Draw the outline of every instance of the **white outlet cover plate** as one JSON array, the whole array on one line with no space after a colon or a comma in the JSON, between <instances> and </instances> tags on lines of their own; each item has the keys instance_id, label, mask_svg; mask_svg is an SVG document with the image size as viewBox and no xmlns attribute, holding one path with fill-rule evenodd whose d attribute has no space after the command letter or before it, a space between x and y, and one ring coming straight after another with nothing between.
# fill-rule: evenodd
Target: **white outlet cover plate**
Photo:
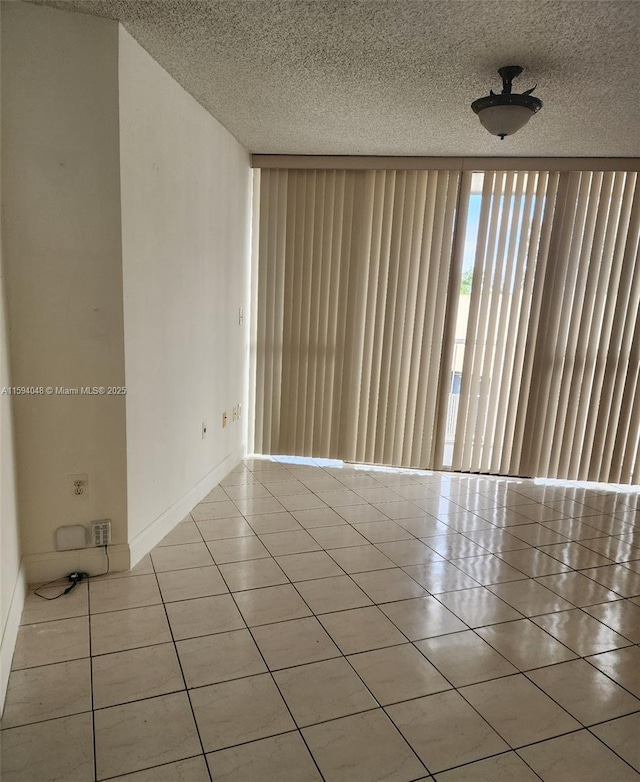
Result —
<instances>
[{"instance_id":1,"label":"white outlet cover plate","mask_svg":"<svg viewBox=\"0 0 640 782\"><path fill-rule=\"evenodd\" d=\"M88 480L88 474L71 474L69 477L71 493L75 500L87 499L89 491ZM76 480L82 482L82 493L78 495L75 490L75 484Z\"/></svg>"}]
</instances>

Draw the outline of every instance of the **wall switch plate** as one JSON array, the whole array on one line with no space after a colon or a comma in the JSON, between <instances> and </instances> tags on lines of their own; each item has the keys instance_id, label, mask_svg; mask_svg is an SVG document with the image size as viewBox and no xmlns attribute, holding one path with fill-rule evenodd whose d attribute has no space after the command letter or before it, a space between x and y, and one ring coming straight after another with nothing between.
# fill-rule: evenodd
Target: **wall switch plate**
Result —
<instances>
[{"instance_id":1,"label":"wall switch plate","mask_svg":"<svg viewBox=\"0 0 640 782\"><path fill-rule=\"evenodd\" d=\"M105 546L111 544L111 521L107 519L100 520L91 521L91 530L92 542L94 546Z\"/></svg>"},{"instance_id":2,"label":"wall switch plate","mask_svg":"<svg viewBox=\"0 0 640 782\"><path fill-rule=\"evenodd\" d=\"M206 422L203 422L202 425L201 436L202 434L202 439L205 439L207 435L207 426Z\"/></svg>"},{"instance_id":3,"label":"wall switch plate","mask_svg":"<svg viewBox=\"0 0 640 782\"><path fill-rule=\"evenodd\" d=\"M71 550L76 549L82 549L86 547L87 543L87 529L82 525L67 525L56 528L55 537L55 546L57 551Z\"/></svg>"},{"instance_id":4,"label":"wall switch plate","mask_svg":"<svg viewBox=\"0 0 640 782\"><path fill-rule=\"evenodd\" d=\"M222 415L222 428L224 428L228 425L227 424L228 417L226 412L223 412Z\"/></svg>"}]
</instances>

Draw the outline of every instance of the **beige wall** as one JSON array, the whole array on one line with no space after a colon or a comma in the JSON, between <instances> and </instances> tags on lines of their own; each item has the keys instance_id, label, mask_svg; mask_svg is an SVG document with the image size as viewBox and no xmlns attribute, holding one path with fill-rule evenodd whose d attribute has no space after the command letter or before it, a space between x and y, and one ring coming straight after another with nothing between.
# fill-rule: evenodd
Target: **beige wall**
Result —
<instances>
[{"instance_id":1,"label":"beige wall","mask_svg":"<svg viewBox=\"0 0 640 782\"><path fill-rule=\"evenodd\" d=\"M147 544L176 522L239 460L243 451L243 422L232 421L232 408L244 400L247 359L246 324L239 325L239 306L248 312L246 291L249 267L250 171L248 152L183 89L121 28L120 33L120 134L126 385L129 540L140 540L148 529ZM228 412L228 427L221 428L222 411ZM202 439L202 422L207 422L207 437ZM140 553L148 546L133 546Z\"/></svg>"},{"instance_id":2,"label":"beige wall","mask_svg":"<svg viewBox=\"0 0 640 782\"><path fill-rule=\"evenodd\" d=\"M20 549L15 474L11 396L0 395L0 710L4 699L23 598L24 582L20 567L21 554ZM8 345L8 329L6 309L4 271L1 250L1 229L0 225L0 388L10 387L10 375Z\"/></svg>"},{"instance_id":3,"label":"beige wall","mask_svg":"<svg viewBox=\"0 0 640 782\"><path fill-rule=\"evenodd\" d=\"M7 684L19 618L21 612L24 587L24 577L20 567L21 563L16 486L16 476L11 405L11 396L0 395L0 640L0 710ZM4 272L0 257L0 389L11 386L9 366L8 337L4 283Z\"/></svg>"},{"instance_id":4,"label":"beige wall","mask_svg":"<svg viewBox=\"0 0 640 782\"><path fill-rule=\"evenodd\" d=\"M77 568L94 572L104 565L101 549L55 552L55 528L109 517L113 523L112 566L119 570L138 560L235 465L244 453L243 421L233 421L232 409L246 400L247 327L238 323L238 309L247 309L250 213L249 153L170 78L116 22L31 5L2 3L2 290L0 294L0 385L39 387L127 386L128 396L45 395L0 397L0 538L2 650L1 704L23 600L23 572L30 581L49 580ZM78 500L73 496L71 475L88 474L88 497ZM221 428L222 411L228 412L228 427Z\"/></svg>"},{"instance_id":5,"label":"beige wall","mask_svg":"<svg viewBox=\"0 0 640 782\"><path fill-rule=\"evenodd\" d=\"M67 387L124 385L124 355L119 180L118 78L118 26L116 22L24 4L3 4L3 164L4 251L11 331L12 383L19 386ZM103 563L102 553L94 548L77 553L53 553L56 527L108 517L113 520L113 544L127 544L126 498L125 399L119 396L18 396L14 400L21 535L27 572L31 580L54 578L76 566L95 572ZM88 474L89 488L87 499L75 499L69 475Z\"/></svg>"},{"instance_id":6,"label":"beige wall","mask_svg":"<svg viewBox=\"0 0 640 782\"><path fill-rule=\"evenodd\" d=\"M128 566L131 542L135 541L134 561L153 545L239 460L244 451L243 421L233 421L232 409L245 401L247 365L246 324L239 325L238 310L247 308L250 211L250 154L202 108L114 21L18 3L4 8L10 30L4 36L6 75L4 100L7 117L3 147L6 264L10 303L13 384L40 387L127 386L128 396L22 396L14 400L21 533L28 576L33 580L52 578L73 567L94 571L102 565L101 551L53 552L56 527L110 517L113 525L113 564ZM88 498L78 500L73 496L71 475L88 474ZM227 428L220 426L223 410L229 415Z\"/></svg>"}]
</instances>

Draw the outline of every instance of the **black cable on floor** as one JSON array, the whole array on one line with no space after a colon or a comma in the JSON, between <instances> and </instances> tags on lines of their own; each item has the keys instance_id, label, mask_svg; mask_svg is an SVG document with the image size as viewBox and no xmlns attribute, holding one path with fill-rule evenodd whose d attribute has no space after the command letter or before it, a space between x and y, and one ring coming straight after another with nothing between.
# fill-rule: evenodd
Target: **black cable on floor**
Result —
<instances>
[{"instance_id":1,"label":"black cable on floor","mask_svg":"<svg viewBox=\"0 0 640 782\"><path fill-rule=\"evenodd\" d=\"M39 593L39 591L62 580L64 577L59 578L39 586L33 593L42 599L50 601L58 599L68 594L76 588L77 584L84 580L95 578L109 574L110 570L110 562L107 544L104 549L107 565L107 569L102 573L91 575L86 572L71 572L66 578L70 585L65 588L61 593L53 597L48 597Z\"/></svg>"}]
</instances>

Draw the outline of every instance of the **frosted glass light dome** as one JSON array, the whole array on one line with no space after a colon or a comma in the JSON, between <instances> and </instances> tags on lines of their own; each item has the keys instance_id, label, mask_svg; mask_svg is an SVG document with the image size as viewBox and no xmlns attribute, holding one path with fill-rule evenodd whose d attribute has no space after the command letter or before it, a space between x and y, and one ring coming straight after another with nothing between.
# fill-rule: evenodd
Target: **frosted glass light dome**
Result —
<instances>
[{"instance_id":1,"label":"frosted glass light dome","mask_svg":"<svg viewBox=\"0 0 640 782\"><path fill-rule=\"evenodd\" d=\"M482 125L492 134L504 138L505 136L512 135L522 128L529 120L533 116L533 112L528 108L523 106L511 104L490 106L478 112L478 117Z\"/></svg>"}]
</instances>

